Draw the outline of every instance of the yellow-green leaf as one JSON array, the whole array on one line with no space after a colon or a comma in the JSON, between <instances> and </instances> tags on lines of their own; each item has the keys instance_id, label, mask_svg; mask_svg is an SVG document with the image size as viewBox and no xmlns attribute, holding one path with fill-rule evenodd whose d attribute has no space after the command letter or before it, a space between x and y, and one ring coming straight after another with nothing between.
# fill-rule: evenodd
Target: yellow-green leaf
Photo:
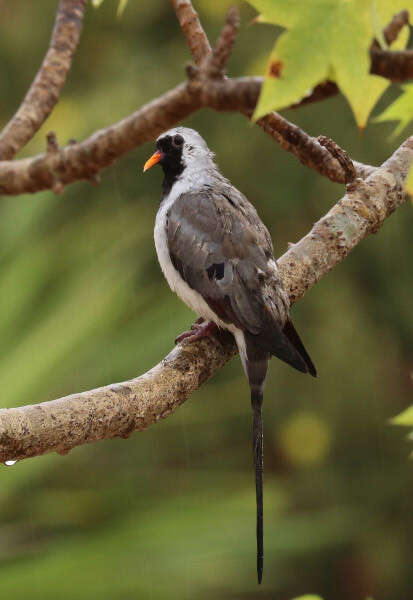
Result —
<instances>
[{"instance_id":1,"label":"yellow-green leaf","mask_svg":"<svg viewBox=\"0 0 413 600\"><path fill-rule=\"evenodd\" d=\"M392 51L397 50L403 50L406 48L410 35L410 27L406 24L401 30L398 35L397 39L391 44L391 49Z\"/></svg>"},{"instance_id":2,"label":"yellow-green leaf","mask_svg":"<svg viewBox=\"0 0 413 600\"><path fill-rule=\"evenodd\" d=\"M413 426L413 406L411 406L398 415L392 418L390 422L395 425L408 426Z\"/></svg>"},{"instance_id":3,"label":"yellow-green leaf","mask_svg":"<svg viewBox=\"0 0 413 600\"><path fill-rule=\"evenodd\" d=\"M388 49L388 45L384 37L383 28L378 10L377 2L373 2L370 9L371 15L371 20L376 40L377 40L380 45L382 49Z\"/></svg>"},{"instance_id":4,"label":"yellow-green leaf","mask_svg":"<svg viewBox=\"0 0 413 600\"><path fill-rule=\"evenodd\" d=\"M399 122L391 136L392 138L396 138L405 128L413 118L413 84L401 86L402 94L379 115L374 120L374 122L395 121Z\"/></svg>"},{"instance_id":5,"label":"yellow-green leaf","mask_svg":"<svg viewBox=\"0 0 413 600\"><path fill-rule=\"evenodd\" d=\"M249 0L260 13L256 21L281 25L287 28L279 37L271 54L261 94L254 115L255 120L274 110L279 110L305 97L312 88L328 77L336 82L347 99L353 111L356 121L360 128L364 127L375 104L389 84L386 80L369 74L369 57L368 48L391 4L388 0L289 0Z\"/></svg>"}]
</instances>

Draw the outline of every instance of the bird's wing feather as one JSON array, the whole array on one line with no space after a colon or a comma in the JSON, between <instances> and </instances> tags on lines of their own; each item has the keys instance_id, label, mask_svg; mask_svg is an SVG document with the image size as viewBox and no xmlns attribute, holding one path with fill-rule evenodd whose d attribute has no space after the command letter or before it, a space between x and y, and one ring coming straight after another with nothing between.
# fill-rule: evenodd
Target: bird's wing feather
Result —
<instances>
[{"instance_id":1,"label":"bird's wing feather","mask_svg":"<svg viewBox=\"0 0 413 600\"><path fill-rule=\"evenodd\" d=\"M270 323L280 331L288 317L288 299L284 291L275 266L271 237L252 206L241 193L231 186L223 187L183 194L174 202L167 214L167 241L172 262L189 286L200 293L220 318L226 322L232 323L254 335L261 334Z\"/></svg>"}]
</instances>

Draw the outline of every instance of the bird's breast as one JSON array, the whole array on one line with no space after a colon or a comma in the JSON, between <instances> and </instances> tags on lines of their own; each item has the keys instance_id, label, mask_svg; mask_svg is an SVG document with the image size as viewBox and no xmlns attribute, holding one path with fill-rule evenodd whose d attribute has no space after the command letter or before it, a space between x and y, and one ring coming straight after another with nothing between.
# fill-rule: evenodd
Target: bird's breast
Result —
<instances>
[{"instance_id":1,"label":"bird's breast","mask_svg":"<svg viewBox=\"0 0 413 600\"><path fill-rule=\"evenodd\" d=\"M155 222L154 235L155 246L159 262L163 273L170 287L190 309L200 316L206 319L214 322L219 326L225 328L229 328L227 324L221 321L204 299L200 293L190 287L184 280L179 272L174 266L171 260L168 243L167 230L167 224L168 212L173 209L173 203L175 198L166 198L162 203L158 211Z\"/></svg>"}]
</instances>

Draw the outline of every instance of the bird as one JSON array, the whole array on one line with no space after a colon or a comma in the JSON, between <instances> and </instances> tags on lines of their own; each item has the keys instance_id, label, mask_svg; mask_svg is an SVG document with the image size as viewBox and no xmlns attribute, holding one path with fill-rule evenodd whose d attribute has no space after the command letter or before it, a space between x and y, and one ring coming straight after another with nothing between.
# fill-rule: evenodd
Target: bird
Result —
<instances>
[{"instance_id":1,"label":"bird","mask_svg":"<svg viewBox=\"0 0 413 600\"><path fill-rule=\"evenodd\" d=\"M234 337L249 385L253 418L253 455L255 471L256 505L257 575L259 585L262 581L264 553L263 542L263 429L262 410L264 386L270 357L275 356L301 372L316 376L316 369L290 319L290 302L277 266L271 237L253 205L220 171L214 159L214 155L201 135L193 129L179 126L162 133L156 140L156 151L144 164L143 172L158 164L162 167L164 175L161 200L155 221L154 234L155 247L160 266L170 287L199 318L190 330L177 337L177 343L189 343L214 333L217 328L229 331Z\"/></svg>"}]
</instances>

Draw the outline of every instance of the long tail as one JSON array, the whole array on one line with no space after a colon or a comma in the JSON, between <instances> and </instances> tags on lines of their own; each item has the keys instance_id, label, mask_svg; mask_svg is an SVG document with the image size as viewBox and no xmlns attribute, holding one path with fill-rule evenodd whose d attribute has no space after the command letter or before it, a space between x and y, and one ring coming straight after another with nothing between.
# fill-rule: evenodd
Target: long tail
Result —
<instances>
[{"instance_id":1,"label":"long tail","mask_svg":"<svg viewBox=\"0 0 413 600\"><path fill-rule=\"evenodd\" d=\"M260 584L262 580L263 568L263 429L262 412L263 392L251 389L251 402L253 413L253 449L255 472L256 494L257 519L256 524L257 550L257 573L258 583Z\"/></svg>"}]
</instances>

